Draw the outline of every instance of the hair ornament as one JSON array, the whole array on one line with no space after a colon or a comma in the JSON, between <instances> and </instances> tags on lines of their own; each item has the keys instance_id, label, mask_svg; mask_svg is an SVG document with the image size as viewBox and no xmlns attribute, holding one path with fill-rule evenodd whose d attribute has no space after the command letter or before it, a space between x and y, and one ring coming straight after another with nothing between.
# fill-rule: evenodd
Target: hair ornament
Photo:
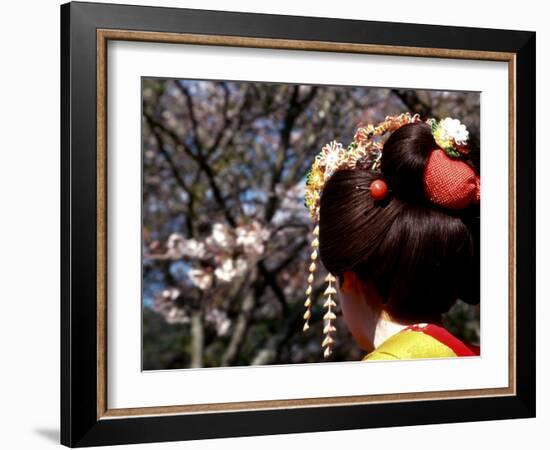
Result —
<instances>
[{"instance_id":1,"label":"hair ornament","mask_svg":"<svg viewBox=\"0 0 550 450\"><path fill-rule=\"evenodd\" d=\"M340 142L333 141L324 146L314 160L311 168L306 176L305 199L305 206L309 209L312 220L318 222L320 197L324 186L335 171L345 169L359 169L379 171L385 134L391 133L405 124L422 122L418 114L411 116L408 112L397 116L387 116L385 120L377 125L369 124L358 128L352 142L345 149Z\"/></svg>"},{"instance_id":2,"label":"hair ornament","mask_svg":"<svg viewBox=\"0 0 550 450\"><path fill-rule=\"evenodd\" d=\"M325 145L314 159L312 166L306 177L304 201L314 225L311 244L312 249L307 282L303 331L307 331L310 327L311 310L313 305L313 288L318 257L319 215L320 200L325 184L336 171L344 169L355 169L381 172L381 158L384 144L390 134L404 125L423 122L429 124L437 147L429 156L424 177L424 188L427 199L436 205L452 209L463 208L473 202L479 202L479 178L471 167L459 158L469 152L468 142L469 134L465 126L458 119L447 118L440 120L432 118L422 122L418 114L404 113L396 116L387 116L384 121L377 124L362 125L357 129L352 142L345 148L340 142L332 141ZM328 285L324 292L325 300L323 305L325 309L322 347L325 359L331 355L334 342L333 334L336 330L334 325L336 304L334 297L336 290L333 284L337 280L333 274L328 273L324 280ZM377 202L387 197L389 189L381 174L380 178L375 179L369 187L356 187L360 189L369 190L372 198Z\"/></svg>"},{"instance_id":3,"label":"hair ornament","mask_svg":"<svg viewBox=\"0 0 550 450\"><path fill-rule=\"evenodd\" d=\"M319 243L318 238L319 232L319 228L318 223L314 228L312 233L313 237L311 244L313 250L310 256L311 262L309 268L308 282L307 287L305 292L306 298L304 305L306 310L303 316L304 322L303 331L307 331L309 328L309 320L311 316L312 297L314 277L314 273L316 269L316 261L318 257L318 251Z\"/></svg>"},{"instance_id":4,"label":"hair ornament","mask_svg":"<svg viewBox=\"0 0 550 450\"><path fill-rule=\"evenodd\" d=\"M461 123L458 119L453 119L448 117L439 121L433 118L429 119L426 121L431 127L433 136L439 148L441 148L448 156L457 158L461 156L469 153L468 141L469 137L469 133L465 125Z\"/></svg>"},{"instance_id":5,"label":"hair ornament","mask_svg":"<svg viewBox=\"0 0 550 450\"><path fill-rule=\"evenodd\" d=\"M473 168L464 161L448 156L447 152L437 148L430 153L426 166L423 179L424 183L424 190L427 197L430 202L443 208L456 210L465 208L473 203L479 203L480 199L480 178L476 173Z\"/></svg>"},{"instance_id":6,"label":"hair ornament","mask_svg":"<svg viewBox=\"0 0 550 450\"><path fill-rule=\"evenodd\" d=\"M379 201L384 199L388 193L388 189L387 185L384 180L379 179L375 179L370 185L370 192L371 196L375 201Z\"/></svg>"},{"instance_id":7,"label":"hair ornament","mask_svg":"<svg viewBox=\"0 0 550 450\"><path fill-rule=\"evenodd\" d=\"M389 190L385 181L381 179L374 179L368 187L360 186L356 186L356 189L361 190L365 190L369 191L373 200L378 201L382 200L386 197L389 192Z\"/></svg>"}]
</instances>

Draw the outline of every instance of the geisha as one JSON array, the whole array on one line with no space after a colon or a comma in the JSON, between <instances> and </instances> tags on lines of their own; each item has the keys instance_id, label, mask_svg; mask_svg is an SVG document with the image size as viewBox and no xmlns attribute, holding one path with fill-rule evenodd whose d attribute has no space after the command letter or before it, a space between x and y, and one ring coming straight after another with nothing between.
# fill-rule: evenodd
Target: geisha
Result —
<instances>
[{"instance_id":1,"label":"geisha","mask_svg":"<svg viewBox=\"0 0 550 450\"><path fill-rule=\"evenodd\" d=\"M329 357L334 342L336 295L339 295L344 322L365 355L363 360L402 359L470 356L479 355L479 347L460 340L444 328L441 317L459 299L474 304L479 302L479 257L475 243L479 221L480 180L475 168L468 159L468 131L457 119L422 121L419 116L401 115L387 118L383 123L358 128L352 143L346 148L336 142L329 143L316 158L307 179L305 199L314 223L311 258L305 304L304 331L309 328L312 301L311 294L314 277L319 259L328 272L325 294L324 337L323 345L325 357Z\"/></svg>"}]
</instances>

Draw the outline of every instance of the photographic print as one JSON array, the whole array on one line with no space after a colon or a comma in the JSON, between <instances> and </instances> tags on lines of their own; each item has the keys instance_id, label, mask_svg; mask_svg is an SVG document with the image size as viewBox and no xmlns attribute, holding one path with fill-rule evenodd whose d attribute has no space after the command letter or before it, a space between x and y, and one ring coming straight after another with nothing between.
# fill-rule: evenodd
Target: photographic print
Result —
<instances>
[{"instance_id":1,"label":"photographic print","mask_svg":"<svg viewBox=\"0 0 550 450\"><path fill-rule=\"evenodd\" d=\"M474 92L212 80L174 79L142 77L142 370L155 370L355 361L399 360L480 355L480 93Z\"/></svg>"}]
</instances>

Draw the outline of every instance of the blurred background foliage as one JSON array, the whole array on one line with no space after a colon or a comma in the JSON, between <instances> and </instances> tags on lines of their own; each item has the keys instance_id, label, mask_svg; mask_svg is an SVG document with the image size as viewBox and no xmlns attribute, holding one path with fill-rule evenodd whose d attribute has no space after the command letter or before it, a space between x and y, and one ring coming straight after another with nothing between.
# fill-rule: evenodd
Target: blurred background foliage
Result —
<instances>
[{"instance_id":1,"label":"blurred background foliage","mask_svg":"<svg viewBox=\"0 0 550 450\"><path fill-rule=\"evenodd\" d=\"M347 146L360 123L382 121L387 114L419 113L422 118L453 116L466 124L475 148L479 143L479 93L410 90L339 86L323 86L145 78L142 83L143 159L143 370L266 364L310 363L322 361L322 306L316 301L310 331L302 333L303 301L309 262L311 222L303 201L305 177L314 157L326 142L337 140ZM456 335L473 343L479 343L479 309L458 301L445 318L446 325ZM339 314L333 361L359 360L364 354L354 342ZM314 296L319 297L324 287L324 272L321 264Z\"/></svg>"}]
</instances>

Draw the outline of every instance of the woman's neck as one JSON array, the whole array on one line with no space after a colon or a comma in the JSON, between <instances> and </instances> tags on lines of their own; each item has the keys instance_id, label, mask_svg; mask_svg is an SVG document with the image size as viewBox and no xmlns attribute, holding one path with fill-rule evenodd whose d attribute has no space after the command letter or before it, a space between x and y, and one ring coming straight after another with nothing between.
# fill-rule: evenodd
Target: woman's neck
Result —
<instances>
[{"instance_id":1,"label":"woman's neck","mask_svg":"<svg viewBox=\"0 0 550 450\"><path fill-rule=\"evenodd\" d=\"M376 325L374 335L373 344L375 349L377 348L390 337L406 328L409 324L398 323L383 315L379 319Z\"/></svg>"},{"instance_id":2,"label":"woman's neck","mask_svg":"<svg viewBox=\"0 0 550 450\"><path fill-rule=\"evenodd\" d=\"M378 317L378 319L374 328L374 333L373 344L375 349L377 348L385 341L395 334L414 324L425 323L431 323L441 325L441 316L434 316L428 320L412 321L406 321L402 322L394 320L387 312L383 310Z\"/></svg>"}]
</instances>

